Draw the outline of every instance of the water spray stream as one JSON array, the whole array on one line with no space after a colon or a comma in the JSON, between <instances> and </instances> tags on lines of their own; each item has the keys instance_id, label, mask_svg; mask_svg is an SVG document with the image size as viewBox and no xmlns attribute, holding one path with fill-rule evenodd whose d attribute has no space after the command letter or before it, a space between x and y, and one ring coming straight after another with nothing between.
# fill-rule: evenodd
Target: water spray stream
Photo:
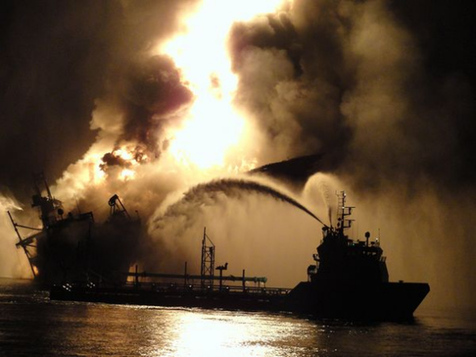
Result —
<instances>
[{"instance_id":1,"label":"water spray stream","mask_svg":"<svg viewBox=\"0 0 476 357\"><path fill-rule=\"evenodd\" d=\"M243 191L266 195L290 204L302 210L326 227L327 225L304 206L289 196L273 188L257 182L249 180L237 179L219 179L206 183L197 185L189 190L179 202L169 207L165 215L167 215L174 210L174 206L179 204L182 202L194 202L207 193L223 192L228 197L240 197Z\"/></svg>"}]
</instances>

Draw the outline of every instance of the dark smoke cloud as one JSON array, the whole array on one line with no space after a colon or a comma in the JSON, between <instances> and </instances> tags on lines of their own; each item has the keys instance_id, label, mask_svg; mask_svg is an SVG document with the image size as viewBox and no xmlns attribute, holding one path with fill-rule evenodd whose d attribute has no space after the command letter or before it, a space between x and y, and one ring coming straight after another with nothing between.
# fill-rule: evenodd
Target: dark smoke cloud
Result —
<instances>
[{"instance_id":1,"label":"dark smoke cloud","mask_svg":"<svg viewBox=\"0 0 476 357\"><path fill-rule=\"evenodd\" d=\"M161 124L168 119L183 106L192 100L192 92L181 83L180 74L173 61L169 57L157 55L133 64L126 68L122 76L123 81L121 90L111 104L121 108L124 114L123 121L123 134L117 141L134 141L144 144L153 157L159 157L161 149L158 145L162 133Z\"/></svg>"},{"instance_id":2,"label":"dark smoke cloud","mask_svg":"<svg viewBox=\"0 0 476 357\"><path fill-rule=\"evenodd\" d=\"M335 6L332 2L296 2L295 14L285 13L270 15L256 23L235 25L231 35L231 49L233 53L235 71L240 75L240 90L236 101L246 107L256 118L260 127L267 133L270 140L269 150L264 150L264 159L273 161L294 156L313 154L317 152L323 152L338 161L341 155L334 155L336 146L347 147L350 132L338 107L345 90L352 78L346 75L342 62L342 44L339 37L343 25L336 19Z\"/></svg>"},{"instance_id":3,"label":"dark smoke cloud","mask_svg":"<svg viewBox=\"0 0 476 357\"><path fill-rule=\"evenodd\" d=\"M120 100L127 114L124 118L125 140L135 137L152 149L154 136L151 131L159 125L157 115L164 118L169 110L175 110L183 103L190 100L190 94L178 84L176 70L172 62L166 58L151 57L147 52L159 41L169 37L178 29L178 17L193 6L196 1L84 1L79 4L75 1L7 1L0 4L0 48L0 99L2 128L0 132L0 183L9 187L22 199L28 199L31 183L31 172L43 170L53 177L59 177L69 164L79 159L94 141L95 132L90 130L90 123L97 99L109 103L113 100Z\"/></svg>"},{"instance_id":4,"label":"dark smoke cloud","mask_svg":"<svg viewBox=\"0 0 476 357\"><path fill-rule=\"evenodd\" d=\"M234 70L240 75L240 89L237 101L248 109L262 129L267 133L269 150L264 150L263 160L278 160L289 156L325 152L342 169L360 177L362 186L388 179L393 181L396 169L406 180L417 177L429 177L441 180L443 184L466 184L474 182L474 165L468 165L473 147L469 139L469 133L474 133L474 66L469 66L470 58L474 58L474 46L466 30L472 26L463 6L450 4L434 6L428 1L409 2L371 1L295 1L292 10L261 18L254 22L236 24L231 35Z\"/></svg>"}]
</instances>

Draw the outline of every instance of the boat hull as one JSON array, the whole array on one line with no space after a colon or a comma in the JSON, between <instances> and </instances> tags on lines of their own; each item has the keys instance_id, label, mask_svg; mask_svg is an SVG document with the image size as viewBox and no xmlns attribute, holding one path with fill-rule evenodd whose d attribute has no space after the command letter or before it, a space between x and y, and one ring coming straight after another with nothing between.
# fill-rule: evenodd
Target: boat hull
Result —
<instances>
[{"instance_id":1,"label":"boat hull","mask_svg":"<svg viewBox=\"0 0 476 357\"><path fill-rule=\"evenodd\" d=\"M414 312L429 291L429 284L419 283L387 283L368 285L345 285L315 284L308 282L301 282L290 293L280 293L281 289L271 290L260 290L254 293L242 291L225 291L180 288L152 289L148 287L135 286L103 287L93 287L69 285L55 285L50 291L50 299L55 300L61 300L99 302L119 304L147 305L190 308L195 307L250 311L278 311L289 312L321 318L340 318L364 320L407 320L412 318Z\"/></svg>"},{"instance_id":2,"label":"boat hull","mask_svg":"<svg viewBox=\"0 0 476 357\"><path fill-rule=\"evenodd\" d=\"M301 282L289 293L289 302L293 311L320 317L345 318L369 320L403 320L412 318L413 314L430 290L429 285L425 283L413 283L393 282L373 284L350 284Z\"/></svg>"}]
</instances>

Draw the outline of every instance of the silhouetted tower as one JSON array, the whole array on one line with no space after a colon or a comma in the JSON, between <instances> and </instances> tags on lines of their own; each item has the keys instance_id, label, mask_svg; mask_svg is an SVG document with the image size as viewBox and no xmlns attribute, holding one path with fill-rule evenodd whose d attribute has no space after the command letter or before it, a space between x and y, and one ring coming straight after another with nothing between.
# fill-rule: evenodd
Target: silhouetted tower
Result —
<instances>
[{"instance_id":1,"label":"silhouetted tower","mask_svg":"<svg viewBox=\"0 0 476 357\"><path fill-rule=\"evenodd\" d=\"M201 281L202 289L209 286L213 289L214 268L215 262L215 245L207 235L206 232L206 228L205 226L202 242L201 267Z\"/></svg>"},{"instance_id":2,"label":"silhouetted tower","mask_svg":"<svg viewBox=\"0 0 476 357\"><path fill-rule=\"evenodd\" d=\"M341 192L337 193L338 199L337 222L337 230L342 234L344 234L344 229L350 228L352 223L353 219L351 219L345 218L352 214L352 209L355 207L350 207L346 206L346 193L343 191L339 191Z\"/></svg>"}]
</instances>

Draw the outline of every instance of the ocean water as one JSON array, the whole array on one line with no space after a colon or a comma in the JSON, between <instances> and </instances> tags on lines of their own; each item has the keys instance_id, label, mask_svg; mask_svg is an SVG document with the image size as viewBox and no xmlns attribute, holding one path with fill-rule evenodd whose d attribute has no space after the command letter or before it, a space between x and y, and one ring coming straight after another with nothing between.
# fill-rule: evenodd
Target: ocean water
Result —
<instances>
[{"instance_id":1,"label":"ocean water","mask_svg":"<svg viewBox=\"0 0 476 357\"><path fill-rule=\"evenodd\" d=\"M359 323L337 320L313 320L286 314L258 313L195 309L173 309L156 307L49 301L47 292L40 291L29 281L0 279L0 356L227 356L460 356L476 356L476 321L466 314L461 315L438 311L418 311L412 323Z\"/></svg>"}]
</instances>

